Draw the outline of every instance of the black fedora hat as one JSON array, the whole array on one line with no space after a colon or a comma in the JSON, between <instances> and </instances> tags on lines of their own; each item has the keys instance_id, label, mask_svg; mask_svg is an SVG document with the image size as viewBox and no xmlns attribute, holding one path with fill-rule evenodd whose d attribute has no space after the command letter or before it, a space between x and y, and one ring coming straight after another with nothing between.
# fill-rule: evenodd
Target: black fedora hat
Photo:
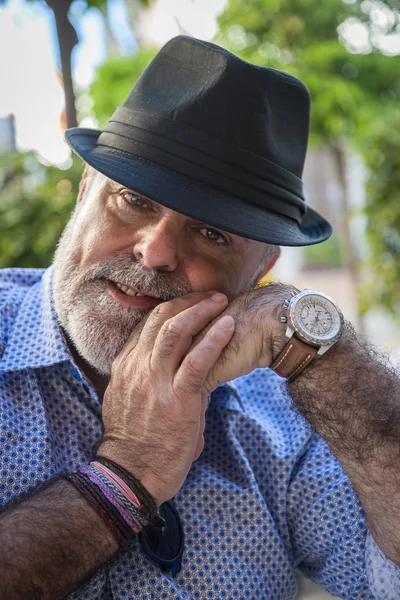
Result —
<instances>
[{"instance_id":1,"label":"black fedora hat","mask_svg":"<svg viewBox=\"0 0 400 600\"><path fill-rule=\"evenodd\" d=\"M201 221L241 236L270 243L291 246L315 244L328 238L332 232L329 223L305 203L301 178L307 148L310 101L308 90L300 80L274 69L256 66L213 44L184 36L178 36L167 43L159 52L136 83L123 106L118 108L103 131L75 128L66 131L67 141L74 151L87 163L111 179L167 207Z\"/></svg>"}]
</instances>

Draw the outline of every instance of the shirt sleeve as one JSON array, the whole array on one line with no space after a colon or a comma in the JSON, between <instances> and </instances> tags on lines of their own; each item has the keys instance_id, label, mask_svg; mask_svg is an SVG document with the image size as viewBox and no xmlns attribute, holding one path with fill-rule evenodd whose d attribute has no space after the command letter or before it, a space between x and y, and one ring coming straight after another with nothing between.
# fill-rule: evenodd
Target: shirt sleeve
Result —
<instances>
[{"instance_id":1,"label":"shirt sleeve","mask_svg":"<svg viewBox=\"0 0 400 600\"><path fill-rule=\"evenodd\" d=\"M367 572L369 579L370 586L376 600L399 600L400 596L400 567L395 564L386 556L373 539L372 535L368 531L366 542L366 558Z\"/></svg>"},{"instance_id":2,"label":"shirt sleeve","mask_svg":"<svg viewBox=\"0 0 400 600\"><path fill-rule=\"evenodd\" d=\"M288 524L291 537L294 567L301 571L304 575L319 584L331 594L347 600L373 599L378 600L400 600L400 568L390 561L377 546L368 530L364 513L359 500L347 476L336 459L332 455L326 443L315 433L309 440L292 473L288 494L287 506Z\"/></svg>"}]
</instances>

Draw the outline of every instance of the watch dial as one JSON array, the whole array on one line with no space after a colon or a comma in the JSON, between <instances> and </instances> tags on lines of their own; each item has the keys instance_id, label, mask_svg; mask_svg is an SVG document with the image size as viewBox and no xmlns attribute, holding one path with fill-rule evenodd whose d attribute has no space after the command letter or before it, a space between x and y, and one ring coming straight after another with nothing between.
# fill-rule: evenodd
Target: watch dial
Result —
<instances>
[{"instance_id":1,"label":"watch dial","mask_svg":"<svg viewBox=\"0 0 400 600\"><path fill-rule=\"evenodd\" d=\"M341 328L341 319L338 311L333 303L328 299L322 296L315 294L308 294L298 300L295 311L296 321L297 326L306 336L320 340L328 341L339 333Z\"/></svg>"}]
</instances>

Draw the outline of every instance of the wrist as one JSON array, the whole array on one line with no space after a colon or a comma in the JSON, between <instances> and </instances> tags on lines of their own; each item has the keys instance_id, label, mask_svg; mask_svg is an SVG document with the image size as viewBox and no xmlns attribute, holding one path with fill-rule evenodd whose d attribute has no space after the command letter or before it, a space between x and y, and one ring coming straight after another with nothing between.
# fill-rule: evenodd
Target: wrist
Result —
<instances>
[{"instance_id":1,"label":"wrist","mask_svg":"<svg viewBox=\"0 0 400 600\"><path fill-rule=\"evenodd\" d=\"M281 353L287 342L286 333L286 329L285 324L281 323L279 319L273 326L272 329L271 340L272 338L271 347L271 365L275 362L277 358Z\"/></svg>"},{"instance_id":2,"label":"wrist","mask_svg":"<svg viewBox=\"0 0 400 600\"><path fill-rule=\"evenodd\" d=\"M295 381L307 378L307 374L313 374L318 378L321 372L327 373L333 371L342 372L344 378L348 369L344 368L351 363L352 356L359 356L364 350L364 346L357 338L356 333L352 325L348 321L344 321L342 335L332 347L322 356L317 355L308 368L299 375ZM352 378L353 374L349 371L348 375ZM319 385L323 386L322 380Z\"/></svg>"},{"instance_id":3,"label":"wrist","mask_svg":"<svg viewBox=\"0 0 400 600\"><path fill-rule=\"evenodd\" d=\"M280 311L276 317L276 322L274 330L274 342L272 356L273 360L271 368L282 377L290 381L299 376L310 364L315 358L319 359L336 344L342 335L344 322L343 316L339 308L332 299L321 292L305 289L300 292L292 291L289 297L282 303ZM284 343L282 343L282 324L285 328Z\"/></svg>"},{"instance_id":4,"label":"wrist","mask_svg":"<svg viewBox=\"0 0 400 600\"><path fill-rule=\"evenodd\" d=\"M98 447L94 460L101 457L113 462L120 466L124 470L139 481L152 497L158 507L165 501L169 499L163 496L163 487L160 481L154 478L145 467L141 466L139 458L133 459L132 452L128 453L123 451L123 444L117 443L106 438ZM139 452L135 456L140 457Z\"/></svg>"},{"instance_id":5,"label":"wrist","mask_svg":"<svg viewBox=\"0 0 400 600\"><path fill-rule=\"evenodd\" d=\"M244 308L247 312L255 309L259 312L263 320L264 326L259 328L257 332L259 335L251 341L253 345L257 343L256 340L260 340L257 350L257 363L254 367L264 368L271 365L282 350L286 341L286 325L280 320L284 314L283 303L294 293L299 292L295 287L284 284L271 282L267 285L259 288L249 294Z\"/></svg>"}]
</instances>

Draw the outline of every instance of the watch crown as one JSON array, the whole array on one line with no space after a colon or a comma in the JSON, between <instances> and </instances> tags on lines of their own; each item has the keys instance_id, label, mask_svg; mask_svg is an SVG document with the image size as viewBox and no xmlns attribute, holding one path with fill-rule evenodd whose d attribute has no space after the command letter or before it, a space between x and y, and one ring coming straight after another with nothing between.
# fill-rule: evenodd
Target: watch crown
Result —
<instances>
[{"instance_id":1,"label":"watch crown","mask_svg":"<svg viewBox=\"0 0 400 600\"><path fill-rule=\"evenodd\" d=\"M288 320L286 316L282 316L281 315L280 320L282 323L287 323L287 319Z\"/></svg>"},{"instance_id":2,"label":"watch crown","mask_svg":"<svg viewBox=\"0 0 400 600\"><path fill-rule=\"evenodd\" d=\"M286 309L290 306L289 305L290 301L288 300L286 300L282 305L283 308Z\"/></svg>"}]
</instances>

